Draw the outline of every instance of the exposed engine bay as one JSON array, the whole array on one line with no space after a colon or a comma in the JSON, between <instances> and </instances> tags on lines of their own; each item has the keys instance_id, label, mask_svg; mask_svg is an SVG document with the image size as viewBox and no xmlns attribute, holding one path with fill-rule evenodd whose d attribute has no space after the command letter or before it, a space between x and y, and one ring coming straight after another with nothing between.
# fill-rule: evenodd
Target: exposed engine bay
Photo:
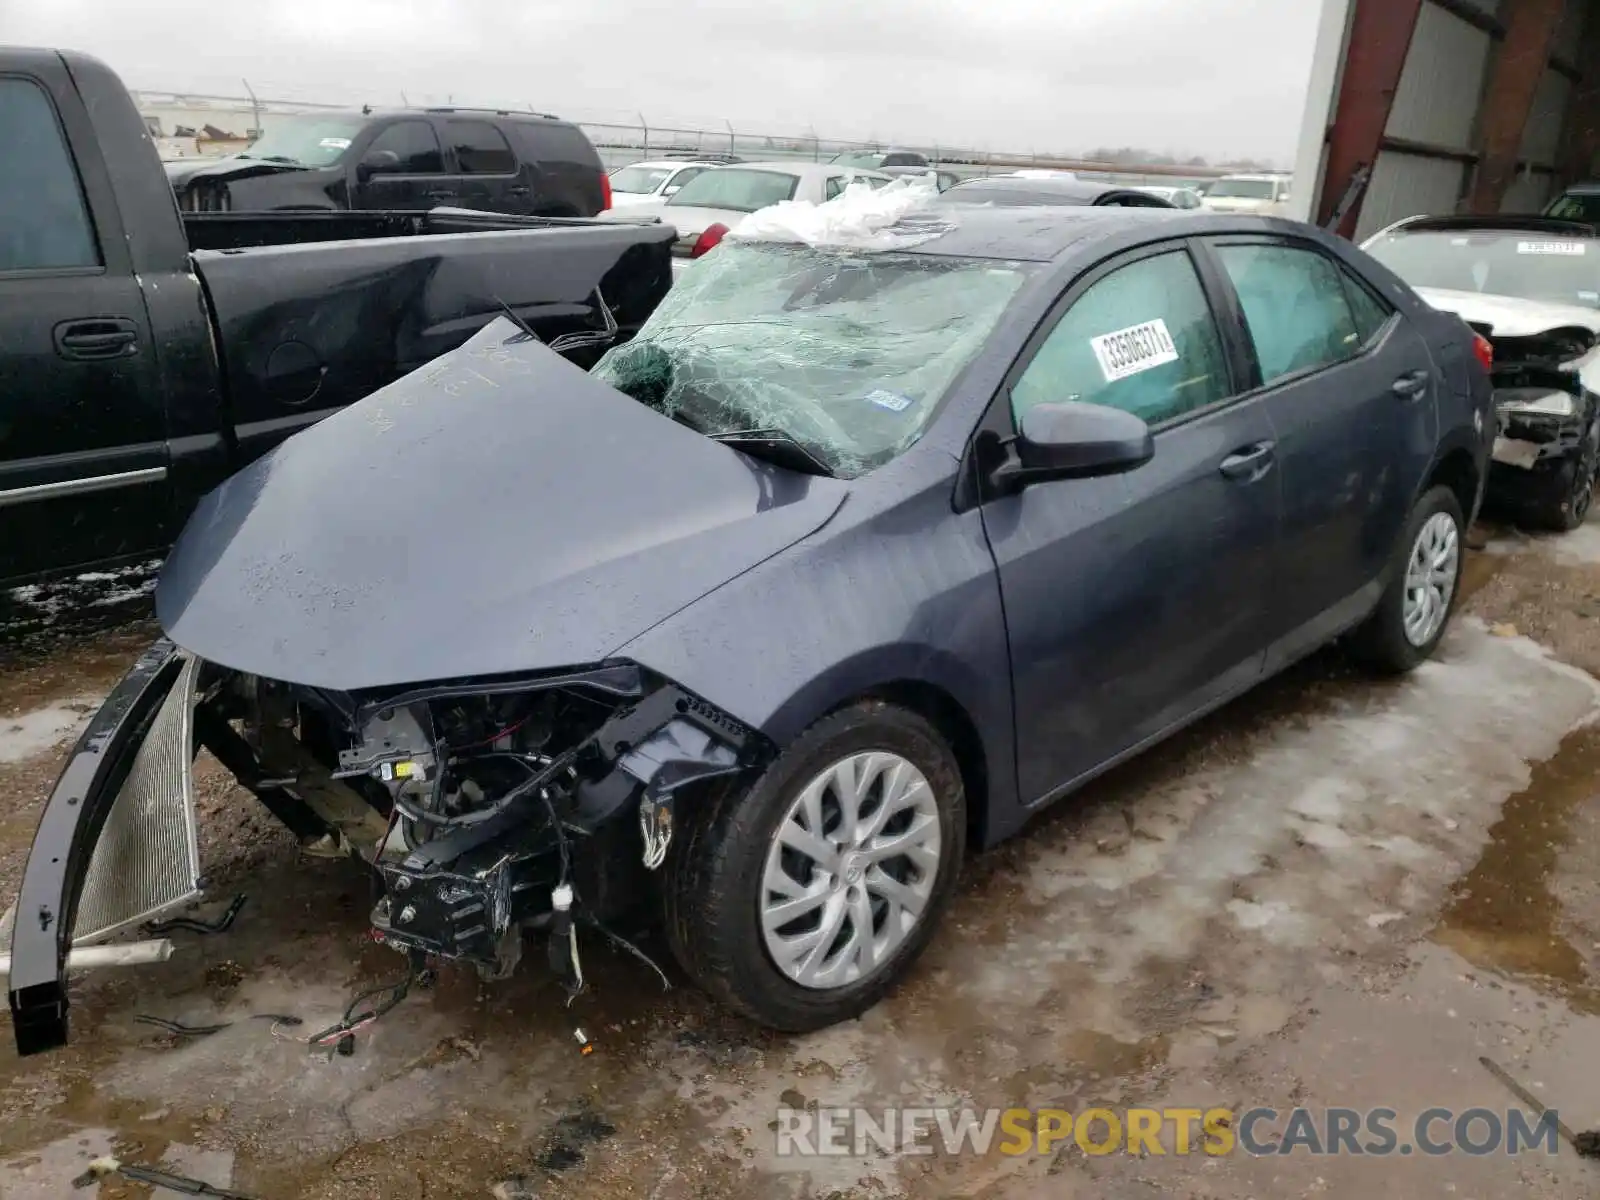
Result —
<instances>
[{"instance_id":1,"label":"exposed engine bay","mask_svg":"<svg viewBox=\"0 0 1600 1200\"><path fill-rule=\"evenodd\" d=\"M1473 323L1473 328L1493 343L1492 379L1498 423L1493 459L1494 488L1504 501L1545 510L1558 510L1571 503L1571 493L1583 483L1573 475L1593 476L1600 430L1600 397L1585 384L1585 375L1600 371L1600 346L1591 330L1577 327L1557 328L1531 336L1495 337L1491 326Z\"/></svg>"},{"instance_id":2,"label":"exposed engine bay","mask_svg":"<svg viewBox=\"0 0 1600 1200\"><path fill-rule=\"evenodd\" d=\"M612 937L605 923L624 914L646 891L644 875L662 864L673 835L673 800L684 787L743 771L765 758L763 739L704 702L630 664L528 679L415 688L387 696L355 697L218 670L201 681L195 735L316 854L357 856L375 869L383 888L371 916L375 939L413 955L470 961L485 979L503 979L517 967L528 930L548 931L551 965L574 992L583 986L578 930L585 923Z\"/></svg>"}]
</instances>

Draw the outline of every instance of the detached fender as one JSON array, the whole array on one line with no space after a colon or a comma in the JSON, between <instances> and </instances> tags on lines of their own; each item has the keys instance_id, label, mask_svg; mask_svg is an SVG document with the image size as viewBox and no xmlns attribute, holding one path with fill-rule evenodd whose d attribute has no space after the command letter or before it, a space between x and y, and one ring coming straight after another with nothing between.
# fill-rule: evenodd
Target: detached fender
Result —
<instances>
[{"instance_id":1,"label":"detached fender","mask_svg":"<svg viewBox=\"0 0 1600 1200\"><path fill-rule=\"evenodd\" d=\"M45 807L30 850L17 903L10 949L9 1000L18 1055L27 1056L65 1045L68 1035L68 1004L65 963L91 858L111 807L129 773L140 744L179 677L185 656L172 642L162 638L146 651L96 712L74 746Z\"/></svg>"}]
</instances>

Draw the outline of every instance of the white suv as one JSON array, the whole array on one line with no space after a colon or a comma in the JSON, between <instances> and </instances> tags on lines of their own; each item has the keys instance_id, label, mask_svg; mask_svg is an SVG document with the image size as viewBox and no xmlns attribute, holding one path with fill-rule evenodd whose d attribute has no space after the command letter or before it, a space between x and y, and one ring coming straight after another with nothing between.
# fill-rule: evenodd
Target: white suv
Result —
<instances>
[{"instance_id":1,"label":"white suv","mask_svg":"<svg viewBox=\"0 0 1600 1200\"><path fill-rule=\"evenodd\" d=\"M1264 215L1285 215L1290 194L1290 180L1289 176L1262 174L1237 174L1224 176L1214 181L1202 198L1203 207L1213 211L1231 213L1250 213Z\"/></svg>"}]
</instances>

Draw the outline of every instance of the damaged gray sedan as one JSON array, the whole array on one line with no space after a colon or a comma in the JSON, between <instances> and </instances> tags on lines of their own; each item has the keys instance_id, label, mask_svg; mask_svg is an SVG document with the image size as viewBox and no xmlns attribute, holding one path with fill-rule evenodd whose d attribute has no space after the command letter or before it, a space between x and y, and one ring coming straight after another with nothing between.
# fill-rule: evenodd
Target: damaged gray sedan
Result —
<instances>
[{"instance_id":1,"label":"damaged gray sedan","mask_svg":"<svg viewBox=\"0 0 1600 1200\"><path fill-rule=\"evenodd\" d=\"M908 213L865 249L729 239L695 264L637 334L586 373L508 321L289 440L205 499L166 564L155 599L164 635L113 691L73 750L43 815L26 869L11 945L10 1001L19 1052L36 1054L66 1041L69 957L201 896L191 764L206 749L315 854L358 860L381 884L371 929L416 969L452 959L501 979L531 944L575 993L588 949L634 913L657 919L686 974L735 1010L783 1030L810 1030L862 1013L904 975L934 932L968 846L991 846L1076 787L1341 634L1377 670L1408 671L1439 644L1456 597L1463 531L1482 495L1488 384L1469 356L1466 332L1349 244L1285 221L1087 207Z\"/></svg>"}]
</instances>

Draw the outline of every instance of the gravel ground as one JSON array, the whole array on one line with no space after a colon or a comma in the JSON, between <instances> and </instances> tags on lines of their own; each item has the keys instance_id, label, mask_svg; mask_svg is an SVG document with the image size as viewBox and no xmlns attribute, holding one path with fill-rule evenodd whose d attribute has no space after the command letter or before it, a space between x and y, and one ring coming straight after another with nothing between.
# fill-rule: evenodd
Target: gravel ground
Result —
<instances>
[{"instance_id":1,"label":"gravel ground","mask_svg":"<svg viewBox=\"0 0 1600 1200\"><path fill-rule=\"evenodd\" d=\"M664 993L640 964L596 947L588 957L594 988L567 1010L533 963L505 985L449 969L360 1036L352 1057L315 1055L293 1037L333 1021L356 991L391 978L399 960L364 939L369 884L345 864L307 860L215 766L202 760L201 789L209 915L240 891L250 898L226 936L180 935L169 963L78 979L70 1048L20 1062L0 1048L0 1197L59 1198L93 1155L112 1153L267 1197L489 1197L725 1197L1215 1197L1361 1195L1377 1184L1400 1196L1593 1196L1600 1169L1573 1156L1332 1157L1087 1154L864 1154L781 1158L773 1131L780 1109L812 1105L1245 1106L1507 1107L1516 1101L1477 1061L1488 1055L1580 1129L1600 1127L1600 1077L1587 1067L1600 1043L1600 805L1596 805L1600 655L1600 524L1559 539L1496 530L1468 565L1469 598L1438 659L1401 682L1371 683L1330 652L1304 664L1046 814L1025 835L969 864L947 924L905 988L857 1022L803 1038L774 1036L725 1016L683 985ZM0 894L13 895L38 811L73 732L152 634L147 624L64 632L44 618L0 652ZM135 1021L135 1015L234 1023L210 1037L184 1039ZM99 1196L144 1196L145 1186L106 1180ZM577 1053L575 1022L596 1040L593 1055ZM290 1012L301 1027L250 1018Z\"/></svg>"}]
</instances>

